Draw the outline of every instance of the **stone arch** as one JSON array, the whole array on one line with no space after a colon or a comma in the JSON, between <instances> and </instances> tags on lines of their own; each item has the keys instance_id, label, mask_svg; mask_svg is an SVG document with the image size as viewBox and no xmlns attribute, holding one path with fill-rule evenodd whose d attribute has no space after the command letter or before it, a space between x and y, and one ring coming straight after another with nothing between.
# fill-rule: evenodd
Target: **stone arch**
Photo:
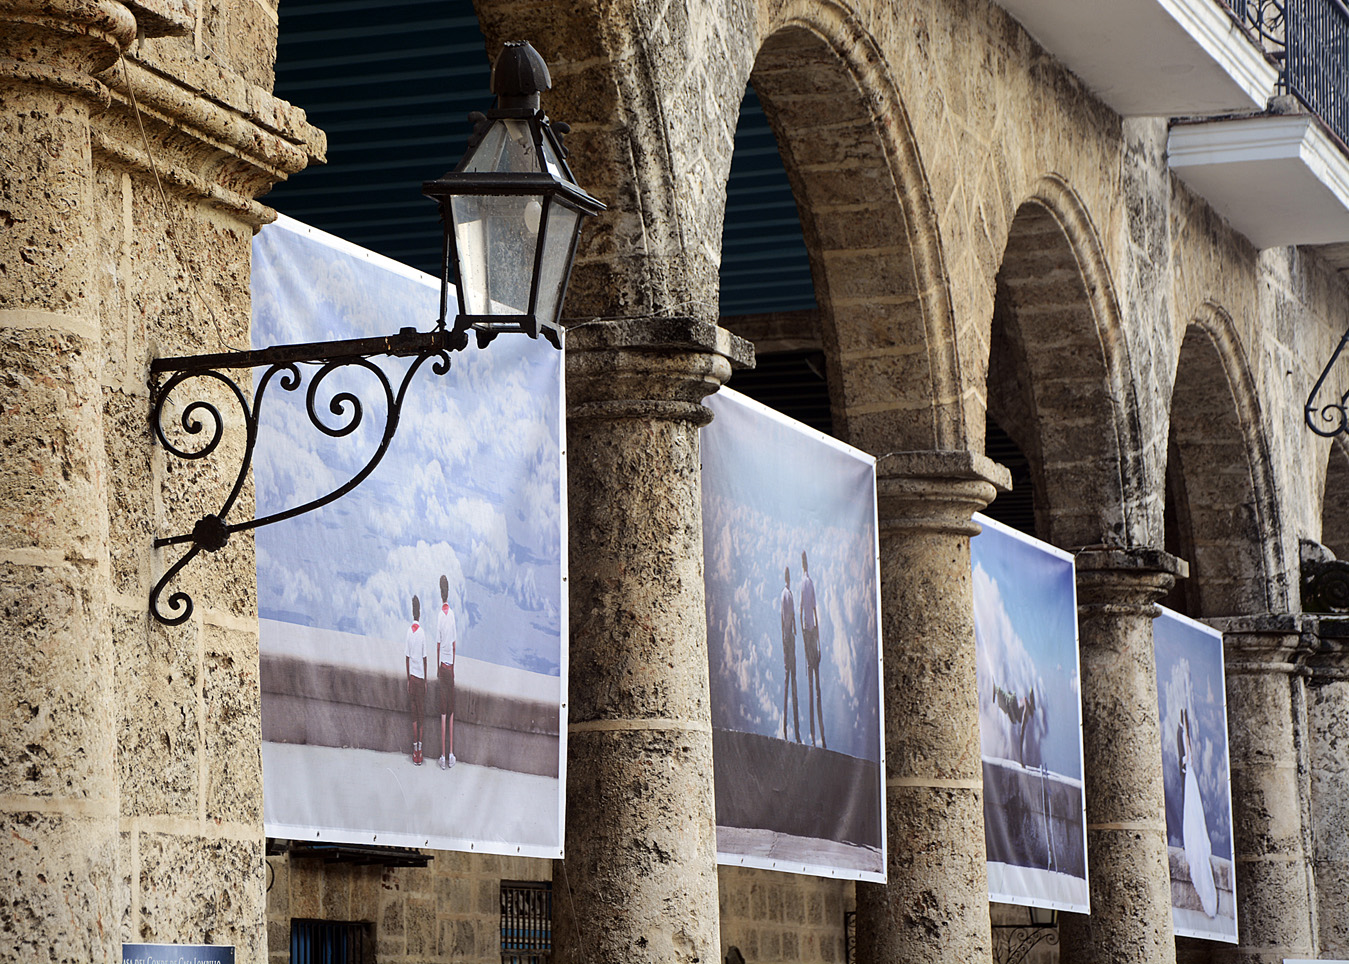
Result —
<instances>
[{"instance_id":1,"label":"stone arch","mask_svg":"<svg viewBox=\"0 0 1349 964\"><path fill-rule=\"evenodd\" d=\"M1170 550L1190 563L1190 577L1174 601L1193 617L1211 617L1285 610L1288 601L1269 453L1256 387L1230 316L1217 305L1205 304L1187 327L1179 352L1169 419L1167 470L1167 530Z\"/></svg>"},{"instance_id":2,"label":"stone arch","mask_svg":"<svg viewBox=\"0 0 1349 964\"><path fill-rule=\"evenodd\" d=\"M869 451L964 449L971 444L961 408L961 383L955 325L930 191L901 97L887 72L882 52L847 10L835 3L787 3L761 46L750 76L776 138L797 203L819 304L836 434Z\"/></svg>"},{"instance_id":3,"label":"stone arch","mask_svg":"<svg viewBox=\"0 0 1349 964\"><path fill-rule=\"evenodd\" d=\"M1349 559L1349 444L1337 437L1329 447L1322 502L1321 527L1321 543L1331 550L1341 560Z\"/></svg>"},{"instance_id":4,"label":"stone arch","mask_svg":"<svg viewBox=\"0 0 1349 964\"><path fill-rule=\"evenodd\" d=\"M1014 215L997 278L987 383L989 416L1015 442L1029 461L1035 494L1036 535L1063 547L1144 545L1149 543L1142 511L1146 493L1142 436L1128 350L1103 245L1080 198L1061 177L1044 176Z\"/></svg>"}]
</instances>

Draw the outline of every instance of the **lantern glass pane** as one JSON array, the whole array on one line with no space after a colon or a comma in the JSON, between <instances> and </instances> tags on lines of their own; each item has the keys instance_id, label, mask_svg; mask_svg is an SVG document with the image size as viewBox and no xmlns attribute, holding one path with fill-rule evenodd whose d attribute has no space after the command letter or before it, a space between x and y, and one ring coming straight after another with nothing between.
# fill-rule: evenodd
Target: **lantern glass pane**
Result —
<instances>
[{"instance_id":1,"label":"lantern glass pane","mask_svg":"<svg viewBox=\"0 0 1349 964\"><path fill-rule=\"evenodd\" d=\"M528 311L542 211L542 198L538 196L463 195L451 198L460 284L465 312L476 315L522 314Z\"/></svg>"},{"instance_id":2,"label":"lantern glass pane","mask_svg":"<svg viewBox=\"0 0 1349 964\"><path fill-rule=\"evenodd\" d=\"M563 204L552 201L548 206L547 220L538 280L539 289L535 311L535 316L541 325L555 323L560 313L570 266L571 256L581 217L579 212Z\"/></svg>"},{"instance_id":3,"label":"lantern glass pane","mask_svg":"<svg viewBox=\"0 0 1349 964\"><path fill-rule=\"evenodd\" d=\"M554 150L549 136L541 137L543 165L544 170L559 180L570 183L571 179L567 174L557 154Z\"/></svg>"},{"instance_id":4,"label":"lantern glass pane","mask_svg":"<svg viewBox=\"0 0 1349 964\"><path fill-rule=\"evenodd\" d=\"M495 120L478 147L461 171L477 173L491 172L500 173L535 173L543 170L534 142L530 126L525 120Z\"/></svg>"}]
</instances>

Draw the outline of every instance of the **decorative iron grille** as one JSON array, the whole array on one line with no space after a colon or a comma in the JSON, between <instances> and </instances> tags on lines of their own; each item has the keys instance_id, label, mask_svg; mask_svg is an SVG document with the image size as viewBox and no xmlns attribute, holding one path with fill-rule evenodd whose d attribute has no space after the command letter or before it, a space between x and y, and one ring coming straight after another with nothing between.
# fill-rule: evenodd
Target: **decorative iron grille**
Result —
<instances>
[{"instance_id":1,"label":"decorative iron grille","mask_svg":"<svg viewBox=\"0 0 1349 964\"><path fill-rule=\"evenodd\" d=\"M1284 0L1287 24L1285 87L1326 123L1343 144L1349 144L1349 9L1339 0Z\"/></svg>"},{"instance_id":2,"label":"decorative iron grille","mask_svg":"<svg viewBox=\"0 0 1349 964\"><path fill-rule=\"evenodd\" d=\"M1222 0L1239 23L1243 26L1262 49L1275 60L1282 60L1285 44L1285 11L1284 0Z\"/></svg>"},{"instance_id":3,"label":"decorative iron grille","mask_svg":"<svg viewBox=\"0 0 1349 964\"><path fill-rule=\"evenodd\" d=\"M501 964L549 964L551 957L552 892L550 882L502 881L500 889L501 924Z\"/></svg>"},{"instance_id":4,"label":"decorative iron grille","mask_svg":"<svg viewBox=\"0 0 1349 964\"><path fill-rule=\"evenodd\" d=\"M845 947L845 964L855 964L856 960L856 911L846 911L844 915Z\"/></svg>"},{"instance_id":5,"label":"decorative iron grille","mask_svg":"<svg viewBox=\"0 0 1349 964\"><path fill-rule=\"evenodd\" d=\"M343 922L320 920L292 919L290 964L372 964L374 957L373 923Z\"/></svg>"}]
</instances>

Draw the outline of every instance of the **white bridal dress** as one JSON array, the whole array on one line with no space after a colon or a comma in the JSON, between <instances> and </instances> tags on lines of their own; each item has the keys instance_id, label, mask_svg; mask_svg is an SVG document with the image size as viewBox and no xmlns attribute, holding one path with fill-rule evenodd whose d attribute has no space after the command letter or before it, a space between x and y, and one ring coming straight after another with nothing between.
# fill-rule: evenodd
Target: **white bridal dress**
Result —
<instances>
[{"instance_id":1,"label":"white bridal dress","mask_svg":"<svg viewBox=\"0 0 1349 964\"><path fill-rule=\"evenodd\" d=\"M1190 741L1186 734L1184 747L1186 751L1183 808L1183 844L1192 882L1200 899L1204 913L1211 918L1217 915L1217 896L1211 861L1211 846L1194 766Z\"/></svg>"}]
</instances>

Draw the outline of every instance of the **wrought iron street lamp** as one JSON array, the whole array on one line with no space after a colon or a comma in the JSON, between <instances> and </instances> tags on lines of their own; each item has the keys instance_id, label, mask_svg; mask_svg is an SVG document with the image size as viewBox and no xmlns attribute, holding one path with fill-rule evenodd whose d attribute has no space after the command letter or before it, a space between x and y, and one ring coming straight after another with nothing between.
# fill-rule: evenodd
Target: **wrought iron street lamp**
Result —
<instances>
[{"instance_id":1,"label":"wrought iron street lamp","mask_svg":"<svg viewBox=\"0 0 1349 964\"><path fill-rule=\"evenodd\" d=\"M458 313L453 331L477 330L480 347L502 332L522 332L536 338L541 332L556 347L560 347L560 315L582 220L606 208L575 183L560 136L570 129L564 124L552 124L540 107L540 93L552 87L545 60L527 43L507 43L493 68L491 85L499 103L485 115L470 115L476 127L460 165L453 171L423 185L423 192L438 201L444 230L441 289L441 324L446 324L452 272L457 278Z\"/></svg>"},{"instance_id":2,"label":"wrought iron street lamp","mask_svg":"<svg viewBox=\"0 0 1349 964\"><path fill-rule=\"evenodd\" d=\"M567 125L552 124L540 108L539 94L552 86L546 64L528 43L509 43L493 67L492 88L499 102L488 114L470 114L476 130L458 169L424 185L424 192L439 201L444 235L439 319L429 332L406 328L387 336L152 360L151 422L154 436L169 456L189 462L208 458L219 449L227 423L209 396L213 388L241 410L244 428L243 449L233 486L216 511L202 516L189 532L155 539L155 548L189 545L152 588L150 610L158 621L174 626L190 618L194 603L185 591L171 593L165 613L159 601L168 584L202 551L219 552L232 534L288 519L331 503L356 487L376 469L394 438L409 384L426 361L437 376L450 370L450 353L467 348L469 329L476 330L480 348L505 331L544 337L561 348L559 319L583 218L606 208L575 183L560 138ZM325 414L316 403L320 384L336 371L355 367L376 376L386 421L376 451L359 470L338 487L314 500L258 518L228 521L251 468L264 400L279 391L304 391L306 415L315 429L332 438L350 437L362 423L365 409L359 397L345 389L333 397ZM258 369L251 398L233 372ZM407 367L390 376L376 359L405 358ZM457 280L458 314L449 314L449 288ZM304 366L316 366L307 380L302 373Z\"/></svg>"}]
</instances>

